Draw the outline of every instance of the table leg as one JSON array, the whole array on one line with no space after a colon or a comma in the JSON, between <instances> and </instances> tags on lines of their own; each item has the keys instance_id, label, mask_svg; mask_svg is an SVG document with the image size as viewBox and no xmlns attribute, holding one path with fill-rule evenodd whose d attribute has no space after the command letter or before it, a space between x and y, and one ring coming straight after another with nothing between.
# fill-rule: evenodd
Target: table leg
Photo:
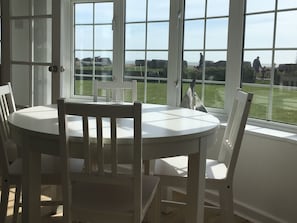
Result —
<instances>
[{"instance_id":1,"label":"table leg","mask_svg":"<svg viewBox=\"0 0 297 223\"><path fill-rule=\"evenodd\" d=\"M26 137L23 142L24 142L23 147L22 153L23 159L23 166L22 189L22 222L41 222L40 209L40 199L41 189L40 185L41 180L40 171L40 153L36 148L35 151L31 143L30 137Z\"/></svg>"},{"instance_id":2,"label":"table leg","mask_svg":"<svg viewBox=\"0 0 297 223\"><path fill-rule=\"evenodd\" d=\"M187 201L188 199L187 206L188 214L187 223L204 223L204 201L205 179L206 153L206 139L202 138L201 137L199 145L199 153L189 155L188 164L188 172L187 195Z\"/></svg>"}]
</instances>

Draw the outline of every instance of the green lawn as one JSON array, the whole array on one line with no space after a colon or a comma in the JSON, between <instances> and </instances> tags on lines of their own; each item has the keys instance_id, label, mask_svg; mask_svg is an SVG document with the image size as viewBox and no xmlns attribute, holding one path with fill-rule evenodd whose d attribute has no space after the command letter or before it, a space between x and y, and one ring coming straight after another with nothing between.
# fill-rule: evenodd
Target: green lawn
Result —
<instances>
[{"instance_id":1,"label":"green lawn","mask_svg":"<svg viewBox=\"0 0 297 223\"><path fill-rule=\"evenodd\" d=\"M271 93L269 88L254 86L244 86L243 90L254 93L253 101L250 113L250 117L279 122L297 125L297 90L284 87L276 88L275 87ZM205 86L205 105L208 107L223 108L224 104L224 85L209 84ZM147 103L162 104L166 104L167 91L166 88L166 83L158 82L151 83L147 83ZM92 95L92 85L90 80L75 81L75 94L80 95ZM144 83L139 81L137 84L138 92L137 91L139 101L144 101ZM201 96L201 85L196 85L195 91ZM183 84L183 96L189 85L190 84ZM271 94L273 97L272 104L269 108L269 100ZM125 95L126 100L130 100L131 96L129 93ZM271 113L272 117L267 116ZM272 113L268 111L269 109L273 112Z\"/></svg>"}]
</instances>

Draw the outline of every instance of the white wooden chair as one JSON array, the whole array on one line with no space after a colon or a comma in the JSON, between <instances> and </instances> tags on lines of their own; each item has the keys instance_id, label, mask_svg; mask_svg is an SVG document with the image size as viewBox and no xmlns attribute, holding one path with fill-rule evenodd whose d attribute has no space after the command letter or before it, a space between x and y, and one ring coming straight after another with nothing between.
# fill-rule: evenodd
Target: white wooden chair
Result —
<instances>
[{"instance_id":1,"label":"white wooden chair","mask_svg":"<svg viewBox=\"0 0 297 223\"><path fill-rule=\"evenodd\" d=\"M105 82L97 80L95 80L94 83L94 92L93 101L97 103L98 97L98 91L101 90L101 94L104 95L105 93L105 98L107 102L124 102L126 97L127 99L131 94L131 101L133 102L137 101L137 82L136 80L120 82Z\"/></svg>"},{"instance_id":2,"label":"white wooden chair","mask_svg":"<svg viewBox=\"0 0 297 223\"><path fill-rule=\"evenodd\" d=\"M234 174L243 136L246 123L253 95L239 90L236 94L231 112L229 116L227 124L221 144L220 151L217 160L206 159L206 190L215 190L219 192L219 200L221 212L222 222L229 223L233 223L233 180ZM185 193L185 187L186 183L188 159L184 156L176 157L161 159L155 161L155 174L161 177L161 185L169 186L169 192L175 191ZM165 203L170 201L164 201Z\"/></svg>"},{"instance_id":3,"label":"white wooden chair","mask_svg":"<svg viewBox=\"0 0 297 223\"><path fill-rule=\"evenodd\" d=\"M63 212L64 222L70 223L73 220L91 222L97 222L112 223L128 223L126 222L140 223L151 205L152 222L157 223L160 217L159 178L155 176L147 176L142 174L142 135L141 104L136 102L133 104L83 104L67 102L63 99L58 99L58 105L59 125L62 161L64 174L64 187L63 191L64 201ZM68 160L71 137L69 136L71 131L79 128L78 126L82 127L82 146L85 156L85 172L81 174L69 174ZM117 170L122 161L119 155L122 147L121 143L131 147L131 157L128 162L130 162L133 171L123 173ZM73 117L79 118L74 127L66 121ZM131 139L121 139L120 136L123 131L131 135ZM132 125L121 129L122 122L130 122ZM106 157L106 152L110 155L108 160ZM109 139L103 138L103 135L107 135ZM109 141L108 145L104 144Z\"/></svg>"},{"instance_id":4,"label":"white wooden chair","mask_svg":"<svg viewBox=\"0 0 297 223\"><path fill-rule=\"evenodd\" d=\"M0 152L0 164L2 180L1 187L0 223L4 223L6 219L9 194L10 187L14 185L16 188L14 202L14 209L13 222L17 223L18 212L21 205L20 201L21 189L22 167L22 158L17 153L17 145L10 137L10 131L7 119L10 113L15 112L16 110L11 84L9 83L6 85L0 86L0 131L1 135ZM42 176L41 180L42 185L61 185L61 175L59 166L60 162L58 157L56 158L49 155L41 155L41 170ZM82 171L83 165L83 160L73 159L71 162L71 169L77 171ZM57 206L63 202L53 199L52 201L45 201L41 202L41 206Z\"/></svg>"}]
</instances>

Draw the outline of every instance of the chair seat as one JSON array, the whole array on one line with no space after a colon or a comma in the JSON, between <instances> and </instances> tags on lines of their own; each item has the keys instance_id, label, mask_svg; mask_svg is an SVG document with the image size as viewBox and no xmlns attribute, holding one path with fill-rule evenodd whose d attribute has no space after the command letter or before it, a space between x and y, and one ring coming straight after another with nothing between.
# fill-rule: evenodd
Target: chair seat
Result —
<instances>
[{"instance_id":1,"label":"chair seat","mask_svg":"<svg viewBox=\"0 0 297 223\"><path fill-rule=\"evenodd\" d=\"M177 176L183 177L187 177L188 160L188 156L177 156L179 157L174 157L159 159L155 161L155 175ZM206 162L206 176L205 174L206 179L215 179L219 180L221 179L225 179L227 175L227 168L225 164L223 163L218 162L217 160L207 159Z\"/></svg>"},{"instance_id":2,"label":"chair seat","mask_svg":"<svg viewBox=\"0 0 297 223\"><path fill-rule=\"evenodd\" d=\"M133 196L133 188L129 187L125 187L122 185L98 184L94 183L76 182L72 184L72 203L73 213L79 214L79 210L86 212L101 212L108 213L119 212L117 211L132 213L135 208L133 205L133 199L130 198ZM156 191L159 183L159 178L154 176L148 176L144 175L142 178L142 201L143 213L147 210L148 206L151 202Z\"/></svg>"}]
</instances>

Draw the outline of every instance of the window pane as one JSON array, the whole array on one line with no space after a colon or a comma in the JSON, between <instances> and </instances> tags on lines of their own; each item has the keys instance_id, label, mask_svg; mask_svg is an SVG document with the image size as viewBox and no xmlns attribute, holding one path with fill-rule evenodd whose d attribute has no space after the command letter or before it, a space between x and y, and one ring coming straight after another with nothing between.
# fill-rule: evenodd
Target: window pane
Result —
<instances>
[{"instance_id":1,"label":"window pane","mask_svg":"<svg viewBox=\"0 0 297 223\"><path fill-rule=\"evenodd\" d=\"M158 51L150 52L151 51L147 52L147 69L148 71L147 76L151 78L166 78L167 76L168 55L168 52L156 52Z\"/></svg>"},{"instance_id":2,"label":"window pane","mask_svg":"<svg viewBox=\"0 0 297 223\"><path fill-rule=\"evenodd\" d=\"M52 59L51 51L52 45L52 35L47 35L52 32L52 20L50 19L35 19L34 22L34 39L35 41L33 42L34 48L34 62L48 62L50 63Z\"/></svg>"},{"instance_id":3,"label":"window pane","mask_svg":"<svg viewBox=\"0 0 297 223\"><path fill-rule=\"evenodd\" d=\"M204 105L208 107L219 108L223 108L224 106L225 88L225 86L223 85L214 84L208 83L209 84L205 84L205 94Z\"/></svg>"},{"instance_id":4,"label":"window pane","mask_svg":"<svg viewBox=\"0 0 297 223\"><path fill-rule=\"evenodd\" d=\"M148 26L148 31L147 42L148 40L147 48L150 49L168 49L168 39L169 27L169 23L167 22L157 22L155 23L149 23Z\"/></svg>"},{"instance_id":5,"label":"window pane","mask_svg":"<svg viewBox=\"0 0 297 223\"><path fill-rule=\"evenodd\" d=\"M29 16L29 0L11 0L9 1L10 5L11 15L14 16Z\"/></svg>"},{"instance_id":6,"label":"window pane","mask_svg":"<svg viewBox=\"0 0 297 223\"><path fill-rule=\"evenodd\" d=\"M81 25L79 25L75 27L75 48L78 49L93 49L93 26Z\"/></svg>"},{"instance_id":7,"label":"window pane","mask_svg":"<svg viewBox=\"0 0 297 223\"><path fill-rule=\"evenodd\" d=\"M145 49L145 25L144 23L142 24L127 24L126 27L126 39L125 37L126 43L126 49Z\"/></svg>"},{"instance_id":8,"label":"window pane","mask_svg":"<svg viewBox=\"0 0 297 223\"><path fill-rule=\"evenodd\" d=\"M269 50L265 51L245 51L244 54L244 63L242 67L242 82L247 83L252 83L265 84L269 85L271 81L270 79L271 77L271 70L272 66L271 64L272 56L272 52Z\"/></svg>"},{"instance_id":9,"label":"window pane","mask_svg":"<svg viewBox=\"0 0 297 223\"><path fill-rule=\"evenodd\" d=\"M268 14L262 14L258 15L246 16L245 35L245 48L272 48L273 34L273 26L274 16L273 12Z\"/></svg>"},{"instance_id":10,"label":"window pane","mask_svg":"<svg viewBox=\"0 0 297 223\"><path fill-rule=\"evenodd\" d=\"M96 79L98 79L104 81L111 81L112 79L112 57L113 59L112 51L98 51L100 52L95 52L94 65L95 63L95 71Z\"/></svg>"},{"instance_id":11,"label":"window pane","mask_svg":"<svg viewBox=\"0 0 297 223\"><path fill-rule=\"evenodd\" d=\"M281 47L297 47L297 28L296 30L297 24L297 11L291 11L287 12L279 12L277 17L277 21L276 40L276 46L274 46L278 48ZM291 27L289 34L288 31L288 27Z\"/></svg>"},{"instance_id":12,"label":"window pane","mask_svg":"<svg viewBox=\"0 0 297 223\"><path fill-rule=\"evenodd\" d=\"M297 125L297 118L296 114L297 106L296 100L297 96L297 92L296 89L291 88L287 88L275 86L273 89L273 95L272 120L279 122L293 124ZM295 84L297 82L296 78L295 80ZM295 69L295 75L296 73L296 67Z\"/></svg>"},{"instance_id":13,"label":"window pane","mask_svg":"<svg viewBox=\"0 0 297 223\"><path fill-rule=\"evenodd\" d=\"M29 58L29 54L31 45L29 42L29 21L27 20L12 20L11 33L12 60L19 61L25 61L27 62L31 60L31 58ZM18 41L20 36L22 37L22 41Z\"/></svg>"},{"instance_id":14,"label":"window pane","mask_svg":"<svg viewBox=\"0 0 297 223\"><path fill-rule=\"evenodd\" d=\"M99 4L95 4L95 23L112 23L113 17L113 3L97 3Z\"/></svg>"},{"instance_id":15,"label":"window pane","mask_svg":"<svg viewBox=\"0 0 297 223\"><path fill-rule=\"evenodd\" d=\"M297 1L289 0L278 0L278 9L284 9L293 8L297 8Z\"/></svg>"},{"instance_id":16,"label":"window pane","mask_svg":"<svg viewBox=\"0 0 297 223\"><path fill-rule=\"evenodd\" d=\"M227 49L227 45L228 27L228 19L209 19L208 21L207 19L206 36L206 48L209 49Z\"/></svg>"},{"instance_id":17,"label":"window pane","mask_svg":"<svg viewBox=\"0 0 297 223\"><path fill-rule=\"evenodd\" d=\"M51 104L51 97L52 81L51 74L49 71L47 66L33 66L33 73L34 71L33 79L34 83L33 84L34 100L33 104L36 105L47 104Z\"/></svg>"},{"instance_id":18,"label":"window pane","mask_svg":"<svg viewBox=\"0 0 297 223\"><path fill-rule=\"evenodd\" d=\"M147 54L147 67L148 71L147 76L148 81L147 82L147 103L162 104L166 104L167 98L167 69L168 53L166 52L152 52L148 51Z\"/></svg>"},{"instance_id":19,"label":"window pane","mask_svg":"<svg viewBox=\"0 0 297 223\"><path fill-rule=\"evenodd\" d=\"M126 51L125 58L125 72L124 76L125 80L131 80L136 79L137 81L137 99L140 101L144 101L144 90L145 86L144 86L145 66L145 53L144 51L138 52L140 51Z\"/></svg>"},{"instance_id":20,"label":"window pane","mask_svg":"<svg viewBox=\"0 0 297 223\"><path fill-rule=\"evenodd\" d=\"M78 24L89 24L93 23L93 4L91 3L83 3L78 4L75 4L75 23Z\"/></svg>"},{"instance_id":21,"label":"window pane","mask_svg":"<svg viewBox=\"0 0 297 223\"><path fill-rule=\"evenodd\" d=\"M170 2L169 0L148 0L148 21L165 20L169 20L169 16Z\"/></svg>"},{"instance_id":22,"label":"window pane","mask_svg":"<svg viewBox=\"0 0 297 223\"><path fill-rule=\"evenodd\" d=\"M34 8L34 15L48 15L52 13L52 0L34 0L34 4L33 2Z\"/></svg>"},{"instance_id":23,"label":"window pane","mask_svg":"<svg viewBox=\"0 0 297 223\"><path fill-rule=\"evenodd\" d=\"M146 0L126 0L126 22L143 21L145 21L146 17Z\"/></svg>"},{"instance_id":24,"label":"window pane","mask_svg":"<svg viewBox=\"0 0 297 223\"><path fill-rule=\"evenodd\" d=\"M14 97L16 105L21 105L25 106L30 104L30 91L29 93L30 85L30 66L26 65L18 65L12 64L11 69L11 81L13 88L14 93Z\"/></svg>"},{"instance_id":25,"label":"window pane","mask_svg":"<svg viewBox=\"0 0 297 223\"><path fill-rule=\"evenodd\" d=\"M112 26L110 25L96 25L95 28L95 49L102 49L109 50L113 49L113 35Z\"/></svg>"},{"instance_id":26,"label":"window pane","mask_svg":"<svg viewBox=\"0 0 297 223\"><path fill-rule=\"evenodd\" d=\"M189 21L185 21L184 36L184 49L201 49L203 48L204 32L204 21L202 20L197 20L191 21L193 20Z\"/></svg>"},{"instance_id":27,"label":"window pane","mask_svg":"<svg viewBox=\"0 0 297 223\"><path fill-rule=\"evenodd\" d=\"M254 12L264 11L273 10L275 7L275 0L267 0L263 1L255 0L246 0L246 11L247 13Z\"/></svg>"},{"instance_id":28,"label":"window pane","mask_svg":"<svg viewBox=\"0 0 297 223\"><path fill-rule=\"evenodd\" d=\"M200 18L205 16L205 0L186 0L185 5L185 19L196 18Z\"/></svg>"},{"instance_id":29,"label":"window pane","mask_svg":"<svg viewBox=\"0 0 297 223\"><path fill-rule=\"evenodd\" d=\"M286 86L297 86L297 50L279 50L275 52L275 62L276 64L275 79L278 82L274 84L276 84Z\"/></svg>"},{"instance_id":30,"label":"window pane","mask_svg":"<svg viewBox=\"0 0 297 223\"><path fill-rule=\"evenodd\" d=\"M138 52L140 51L127 51L125 55L125 76L141 77L143 78L145 75L144 76L145 68L145 53L144 51Z\"/></svg>"},{"instance_id":31,"label":"window pane","mask_svg":"<svg viewBox=\"0 0 297 223\"><path fill-rule=\"evenodd\" d=\"M205 55L205 80L218 81L225 81L226 63L226 54L228 54L224 51L222 52L218 51L216 52L206 52Z\"/></svg>"},{"instance_id":32,"label":"window pane","mask_svg":"<svg viewBox=\"0 0 297 223\"><path fill-rule=\"evenodd\" d=\"M229 0L208 0L207 3L207 17L216 16L225 16L229 14Z\"/></svg>"},{"instance_id":33,"label":"window pane","mask_svg":"<svg viewBox=\"0 0 297 223\"><path fill-rule=\"evenodd\" d=\"M250 92L254 94L253 97L251 108L250 107L249 117L265 120L271 120L268 115L269 114L268 112L270 97L270 89L268 86L262 85L264 86L250 85L245 85L241 88L245 91Z\"/></svg>"}]
</instances>

